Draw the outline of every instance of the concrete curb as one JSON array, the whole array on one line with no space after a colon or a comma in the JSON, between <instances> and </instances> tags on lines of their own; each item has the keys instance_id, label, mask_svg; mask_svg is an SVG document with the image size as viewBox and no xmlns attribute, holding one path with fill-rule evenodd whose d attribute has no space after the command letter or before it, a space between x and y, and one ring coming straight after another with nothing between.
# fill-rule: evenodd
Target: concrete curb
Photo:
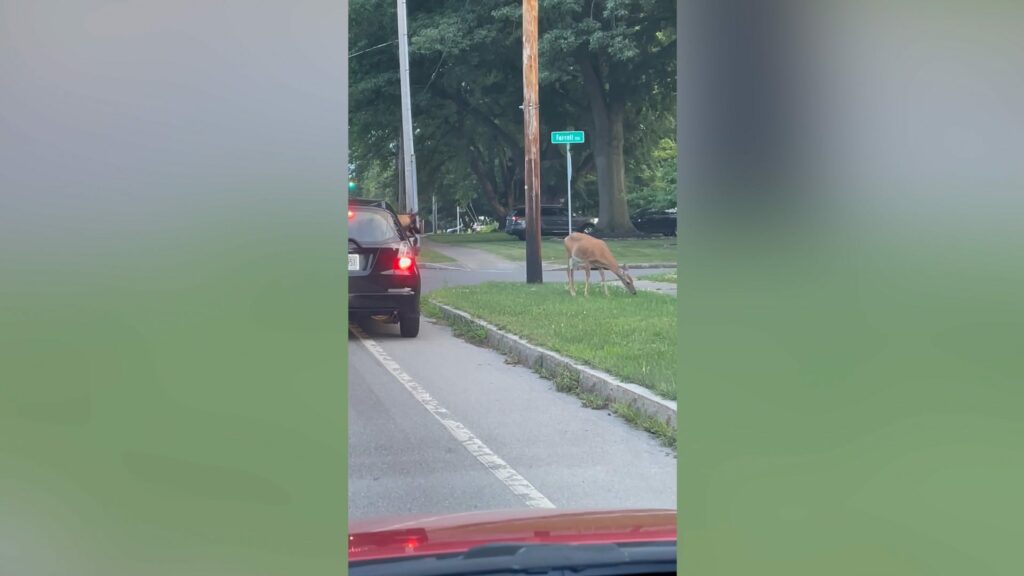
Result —
<instances>
[{"instance_id":1,"label":"concrete curb","mask_svg":"<svg viewBox=\"0 0 1024 576\"><path fill-rule=\"evenodd\" d=\"M556 353L533 345L519 337L503 331L488 323L463 312L433 301L447 321L454 319L469 322L486 330L486 342L489 346L527 366L547 372L555 372L567 370L577 375L580 387L588 392L595 394L610 402L620 402L631 406L645 415L656 418L674 428L676 427L677 406L675 401L663 399L644 387L634 384L623 382L615 377L602 371L586 366Z\"/></svg>"}]
</instances>

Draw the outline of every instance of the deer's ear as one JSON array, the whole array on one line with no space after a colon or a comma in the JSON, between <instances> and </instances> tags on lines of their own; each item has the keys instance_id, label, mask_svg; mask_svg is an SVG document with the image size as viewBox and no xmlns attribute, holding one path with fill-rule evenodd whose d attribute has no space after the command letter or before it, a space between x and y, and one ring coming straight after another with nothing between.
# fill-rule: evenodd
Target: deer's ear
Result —
<instances>
[{"instance_id":1,"label":"deer's ear","mask_svg":"<svg viewBox=\"0 0 1024 576\"><path fill-rule=\"evenodd\" d=\"M621 267L622 270L628 273L629 269L627 264L623 264Z\"/></svg>"}]
</instances>

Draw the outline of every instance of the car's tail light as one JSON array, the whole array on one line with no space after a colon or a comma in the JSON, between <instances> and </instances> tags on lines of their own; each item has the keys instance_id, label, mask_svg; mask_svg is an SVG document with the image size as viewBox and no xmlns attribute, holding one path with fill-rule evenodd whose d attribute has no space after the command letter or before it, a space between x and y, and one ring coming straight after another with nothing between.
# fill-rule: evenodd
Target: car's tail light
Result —
<instances>
[{"instance_id":1,"label":"car's tail light","mask_svg":"<svg viewBox=\"0 0 1024 576\"><path fill-rule=\"evenodd\" d=\"M415 262L413 250L411 246L408 242L402 242L399 248L398 255L394 263L394 270L401 273L410 273Z\"/></svg>"},{"instance_id":2,"label":"car's tail light","mask_svg":"<svg viewBox=\"0 0 1024 576\"><path fill-rule=\"evenodd\" d=\"M351 220L354 218L355 214L350 208L348 211L348 219Z\"/></svg>"}]
</instances>

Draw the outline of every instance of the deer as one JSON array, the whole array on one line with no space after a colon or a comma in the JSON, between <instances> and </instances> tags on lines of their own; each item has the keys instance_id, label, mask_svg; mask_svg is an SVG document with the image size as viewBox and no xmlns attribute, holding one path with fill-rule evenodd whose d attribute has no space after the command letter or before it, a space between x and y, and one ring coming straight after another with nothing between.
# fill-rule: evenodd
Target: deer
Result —
<instances>
[{"instance_id":1,"label":"deer","mask_svg":"<svg viewBox=\"0 0 1024 576\"><path fill-rule=\"evenodd\" d=\"M584 233L572 232L564 240L568 260L567 273L568 279L567 288L574 297L576 296L574 277L575 268L584 268L586 275L585 296L588 296L591 269L595 268L599 271L605 295L609 295L608 288L605 282L605 269L609 270L615 274L629 292L635 296L637 292L633 280L626 265L619 265L605 242L599 239Z\"/></svg>"},{"instance_id":2,"label":"deer","mask_svg":"<svg viewBox=\"0 0 1024 576\"><path fill-rule=\"evenodd\" d=\"M419 254L419 234L421 234L418 221L418 215L414 213L412 214L398 214L399 223L406 235L409 236L413 247L414 253L417 257Z\"/></svg>"},{"instance_id":3,"label":"deer","mask_svg":"<svg viewBox=\"0 0 1024 576\"><path fill-rule=\"evenodd\" d=\"M420 234L421 232L418 225L418 218L417 214L397 214L401 226L407 233Z\"/></svg>"}]
</instances>

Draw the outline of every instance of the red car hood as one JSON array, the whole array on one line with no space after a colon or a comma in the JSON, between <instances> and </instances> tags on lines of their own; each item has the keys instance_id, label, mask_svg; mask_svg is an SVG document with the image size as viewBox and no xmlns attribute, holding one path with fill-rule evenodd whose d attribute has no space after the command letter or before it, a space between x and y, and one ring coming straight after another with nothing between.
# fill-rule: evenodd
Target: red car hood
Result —
<instances>
[{"instance_id":1,"label":"red car hood","mask_svg":"<svg viewBox=\"0 0 1024 576\"><path fill-rule=\"evenodd\" d=\"M444 515L418 516L352 521L349 525L349 562L416 555L428 555L463 552L476 546L491 543L569 543L574 544L676 541L676 510L665 509L618 510L614 509L588 510L528 509L524 510L479 512Z\"/></svg>"}]
</instances>

